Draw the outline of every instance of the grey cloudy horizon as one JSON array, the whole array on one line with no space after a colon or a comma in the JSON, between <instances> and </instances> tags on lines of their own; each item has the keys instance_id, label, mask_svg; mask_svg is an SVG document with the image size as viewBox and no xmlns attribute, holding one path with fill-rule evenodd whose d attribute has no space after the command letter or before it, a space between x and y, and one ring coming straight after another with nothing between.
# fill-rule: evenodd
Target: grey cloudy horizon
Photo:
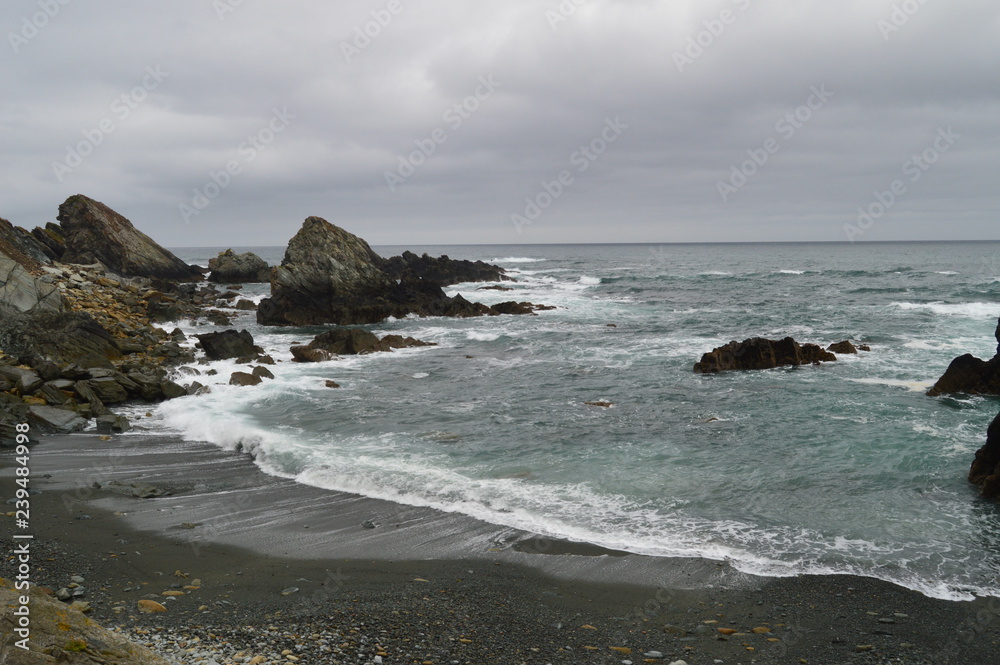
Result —
<instances>
[{"instance_id":1,"label":"grey cloudy horizon","mask_svg":"<svg viewBox=\"0 0 1000 665\"><path fill-rule=\"evenodd\" d=\"M59 203L79 192L106 203L164 246L284 245L310 214L320 216L380 246L485 243L955 240L1000 239L1000 6L985 0L714 1L578 0L491 3L391 0L331 4L310 0L282 5L255 0L186 0L151 4L109 0L11 0L1 12L0 79L8 93L0 104L3 181L0 216L28 229L55 220Z\"/></svg>"}]
</instances>

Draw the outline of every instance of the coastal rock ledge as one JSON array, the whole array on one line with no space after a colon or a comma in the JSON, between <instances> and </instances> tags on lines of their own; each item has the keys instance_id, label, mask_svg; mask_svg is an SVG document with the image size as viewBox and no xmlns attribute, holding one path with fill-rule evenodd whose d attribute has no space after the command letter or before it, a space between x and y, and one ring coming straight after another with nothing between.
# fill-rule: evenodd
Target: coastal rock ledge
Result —
<instances>
[{"instance_id":1,"label":"coastal rock ledge","mask_svg":"<svg viewBox=\"0 0 1000 665\"><path fill-rule=\"evenodd\" d=\"M738 342L734 341L703 355L700 361L694 365L694 373L713 373L732 370L753 370L768 369L784 366L795 366L837 360L836 355L815 344L799 344L790 336L778 341L757 337Z\"/></svg>"}]
</instances>

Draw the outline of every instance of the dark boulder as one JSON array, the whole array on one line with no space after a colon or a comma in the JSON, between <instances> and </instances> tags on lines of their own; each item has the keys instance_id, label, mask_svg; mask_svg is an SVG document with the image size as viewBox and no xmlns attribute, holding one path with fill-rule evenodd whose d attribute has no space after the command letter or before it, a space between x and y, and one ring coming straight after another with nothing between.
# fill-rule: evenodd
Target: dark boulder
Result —
<instances>
[{"instance_id":1,"label":"dark boulder","mask_svg":"<svg viewBox=\"0 0 1000 665\"><path fill-rule=\"evenodd\" d=\"M969 354L965 354L952 361L944 374L927 393L928 396L935 396L958 393L971 394L984 394L993 395L1000 394L1000 356L996 356L990 361L982 360Z\"/></svg>"},{"instance_id":2,"label":"dark boulder","mask_svg":"<svg viewBox=\"0 0 1000 665\"><path fill-rule=\"evenodd\" d=\"M261 366L257 366L253 368L252 374L259 377L263 379L273 379L275 378L272 372L265 367Z\"/></svg>"},{"instance_id":3,"label":"dark boulder","mask_svg":"<svg viewBox=\"0 0 1000 665\"><path fill-rule=\"evenodd\" d=\"M732 370L751 370L768 369L783 366L796 366L816 362L836 360L836 356L816 345L810 344L800 346L793 338L789 337L776 341L758 337L745 340L741 342L734 341L703 355L701 361L694 366L694 373L711 373Z\"/></svg>"},{"instance_id":4,"label":"dark boulder","mask_svg":"<svg viewBox=\"0 0 1000 665\"><path fill-rule=\"evenodd\" d=\"M269 282L271 277L271 269L263 259L251 252L236 254L232 249L228 249L209 261L208 267L211 272L208 278L211 282L224 283Z\"/></svg>"},{"instance_id":5,"label":"dark boulder","mask_svg":"<svg viewBox=\"0 0 1000 665\"><path fill-rule=\"evenodd\" d=\"M246 329L239 332L233 330L226 330L221 332L196 335L207 357L212 360L219 360L232 358L255 357L258 353L252 336Z\"/></svg>"},{"instance_id":6,"label":"dark boulder","mask_svg":"<svg viewBox=\"0 0 1000 665\"><path fill-rule=\"evenodd\" d=\"M827 350L834 353L845 354L858 354L858 349L848 340L836 343L830 345Z\"/></svg>"},{"instance_id":7,"label":"dark boulder","mask_svg":"<svg viewBox=\"0 0 1000 665\"><path fill-rule=\"evenodd\" d=\"M1000 415L998 415L988 427L986 444L977 451L968 476L969 481L979 486L981 494L986 497L1000 498Z\"/></svg>"},{"instance_id":8,"label":"dark boulder","mask_svg":"<svg viewBox=\"0 0 1000 665\"><path fill-rule=\"evenodd\" d=\"M201 279L201 272L198 268L188 265L133 226L131 222L105 205L82 195L75 195L67 199L59 208L58 218L65 241L65 252L62 257L62 262L88 265L99 262L114 272L123 276L152 277L175 280Z\"/></svg>"},{"instance_id":9,"label":"dark boulder","mask_svg":"<svg viewBox=\"0 0 1000 665\"><path fill-rule=\"evenodd\" d=\"M262 382L262 378L257 375L244 372L235 372L231 374L229 382L230 385L243 386L254 386L259 384Z\"/></svg>"},{"instance_id":10,"label":"dark boulder","mask_svg":"<svg viewBox=\"0 0 1000 665\"><path fill-rule=\"evenodd\" d=\"M956 393L992 395L1000 395L1000 319L995 332L995 337L998 343L998 353L988 362L968 354L963 355L952 361L944 374L927 393L928 397Z\"/></svg>"},{"instance_id":11,"label":"dark boulder","mask_svg":"<svg viewBox=\"0 0 1000 665\"><path fill-rule=\"evenodd\" d=\"M123 433L131 429L131 427L127 417L120 415L109 414L96 418L96 432L105 434L114 433Z\"/></svg>"},{"instance_id":12,"label":"dark boulder","mask_svg":"<svg viewBox=\"0 0 1000 665\"><path fill-rule=\"evenodd\" d=\"M306 346L296 346L291 349L296 362L316 362L326 360L338 355L352 355L391 351L396 348L435 346L435 344L399 335L388 335L380 339L371 332L355 329L334 328L318 335Z\"/></svg>"},{"instance_id":13,"label":"dark boulder","mask_svg":"<svg viewBox=\"0 0 1000 665\"><path fill-rule=\"evenodd\" d=\"M408 273L418 278L441 287L466 282L494 282L508 279L503 268L480 261L458 260L452 259L445 255L435 258L426 253L420 256L406 250L402 255L383 260L382 267L392 279L401 279Z\"/></svg>"}]
</instances>

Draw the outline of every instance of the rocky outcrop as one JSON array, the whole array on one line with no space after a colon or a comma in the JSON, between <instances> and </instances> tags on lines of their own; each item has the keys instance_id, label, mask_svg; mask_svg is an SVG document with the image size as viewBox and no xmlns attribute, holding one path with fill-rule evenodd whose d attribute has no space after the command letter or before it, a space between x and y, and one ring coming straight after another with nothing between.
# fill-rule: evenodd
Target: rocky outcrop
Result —
<instances>
[{"instance_id":1,"label":"rocky outcrop","mask_svg":"<svg viewBox=\"0 0 1000 665\"><path fill-rule=\"evenodd\" d=\"M445 255L435 258L426 253L420 256L406 250L402 255L383 260L382 268L392 279L401 279L408 273L418 278L441 287L466 282L492 282L510 279L502 268L481 261L455 260Z\"/></svg>"},{"instance_id":2,"label":"rocky outcrop","mask_svg":"<svg viewBox=\"0 0 1000 665\"><path fill-rule=\"evenodd\" d=\"M995 335L998 342L998 354L987 362L968 353L953 360L943 375L927 393L928 397L955 393L993 395L1000 395L1000 320Z\"/></svg>"},{"instance_id":3,"label":"rocky outcrop","mask_svg":"<svg viewBox=\"0 0 1000 665\"><path fill-rule=\"evenodd\" d=\"M394 349L415 347L436 346L436 344L398 335L389 335L379 338L371 332L357 329L346 329L336 328L320 334L311 341L309 345L290 347L295 362L320 362L332 359L339 355L351 355L390 351Z\"/></svg>"},{"instance_id":4,"label":"rocky outcrop","mask_svg":"<svg viewBox=\"0 0 1000 665\"><path fill-rule=\"evenodd\" d=\"M122 358L123 354L113 336L86 314L77 312L40 311L18 316L3 315L10 310L8 306L0 305L0 348L23 364L36 365L43 362L64 366L94 356L110 361Z\"/></svg>"},{"instance_id":5,"label":"rocky outcrop","mask_svg":"<svg viewBox=\"0 0 1000 665\"><path fill-rule=\"evenodd\" d=\"M87 617L77 608L52 598L35 585L26 591L17 589L12 581L0 578L0 661L6 665L42 665L50 663L61 663L67 665L92 665L97 662L112 665L169 665L168 661L144 647L131 643L120 633L108 631ZM30 638L23 643L28 649L22 649L16 644L22 639L17 630L20 626L17 613L22 606L20 601L22 596L27 597L30 616Z\"/></svg>"},{"instance_id":6,"label":"rocky outcrop","mask_svg":"<svg viewBox=\"0 0 1000 665\"><path fill-rule=\"evenodd\" d=\"M983 497L1000 498L1000 415L998 415L988 427L986 444L977 451L968 476L969 481L978 486Z\"/></svg>"},{"instance_id":7,"label":"rocky outcrop","mask_svg":"<svg viewBox=\"0 0 1000 665\"><path fill-rule=\"evenodd\" d=\"M0 252L11 258L27 270L35 270L39 265L49 263L50 259L40 244L34 239L30 233L19 227L12 225L8 220L0 218Z\"/></svg>"},{"instance_id":8,"label":"rocky outcrop","mask_svg":"<svg viewBox=\"0 0 1000 665\"><path fill-rule=\"evenodd\" d=\"M228 249L209 261L208 267L211 272L208 278L211 282L234 284L253 282L269 282L271 277L271 269L265 261L252 252L236 254L232 249Z\"/></svg>"},{"instance_id":9,"label":"rocky outcrop","mask_svg":"<svg viewBox=\"0 0 1000 665\"><path fill-rule=\"evenodd\" d=\"M61 258L62 262L88 265L99 262L115 273L124 276L155 277L174 280L201 279L201 273L198 269L185 263L133 226L130 221L103 204L82 195L76 195L67 199L59 208L58 218L65 241L65 251Z\"/></svg>"},{"instance_id":10,"label":"rocky outcrop","mask_svg":"<svg viewBox=\"0 0 1000 665\"><path fill-rule=\"evenodd\" d=\"M490 308L478 303L471 303L460 296L449 298L437 284L408 271L396 279L383 269L385 261L374 252L364 240L318 217L309 217L289 244L281 265L272 270L271 297L260 302L257 321L265 325L308 325L330 323L344 325L377 323L391 316L401 317L411 314L423 316L476 316L491 313Z\"/></svg>"},{"instance_id":11,"label":"rocky outcrop","mask_svg":"<svg viewBox=\"0 0 1000 665\"><path fill-rule=\"evenodd\" d=\"M814 344L800 344L790 337L776 341L758 337L745 340L741 342L733 341L702 356L701 361L694 365L694 373L712 373L731 370L750 370L769 369L782 366L795 366L836 360L836 356Z\"/></svg>"}]
</instances>

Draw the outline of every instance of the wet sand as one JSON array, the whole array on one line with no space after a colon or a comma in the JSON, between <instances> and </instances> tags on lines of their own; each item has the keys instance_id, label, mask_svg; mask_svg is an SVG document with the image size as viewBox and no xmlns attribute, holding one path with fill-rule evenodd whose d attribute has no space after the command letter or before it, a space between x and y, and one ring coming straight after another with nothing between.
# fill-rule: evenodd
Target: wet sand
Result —
<instances>
[{"instance_id":1,"label":"wet sand","mask_svg":"<svg viewBox=\"0 0 1000 665\"><path fill-rule=\"evenodd\" d=\"M552 541L471 518L314 488L263 474L246 455L173 439L138 434L105 441L91 435L48 437L31 450L32 518L34 581L57 590L81 574L95 621L152 634L194 636L252 650L269 626L282 635L302 663L368 663L381 652L385 663L610 663L684 660L688 663L993 663L1000 643L1000 600L941 601L881 581L849 576L751 577L715 561L643 557L572 542ZM171 492L170 496L140 499L107 490L113 481L146 483ZM0 498L13 495L12 452L1 451ZM323 651L307 638L321 630L338 630L337 652ZM156 599L169 611L145 616L135 610L141 598ZM4 517L4 532L12 531L13 519ZM7 558L2 576L12 574ZM183 593L170 600L165 590Z\"/></svg>"}]
</instances>

